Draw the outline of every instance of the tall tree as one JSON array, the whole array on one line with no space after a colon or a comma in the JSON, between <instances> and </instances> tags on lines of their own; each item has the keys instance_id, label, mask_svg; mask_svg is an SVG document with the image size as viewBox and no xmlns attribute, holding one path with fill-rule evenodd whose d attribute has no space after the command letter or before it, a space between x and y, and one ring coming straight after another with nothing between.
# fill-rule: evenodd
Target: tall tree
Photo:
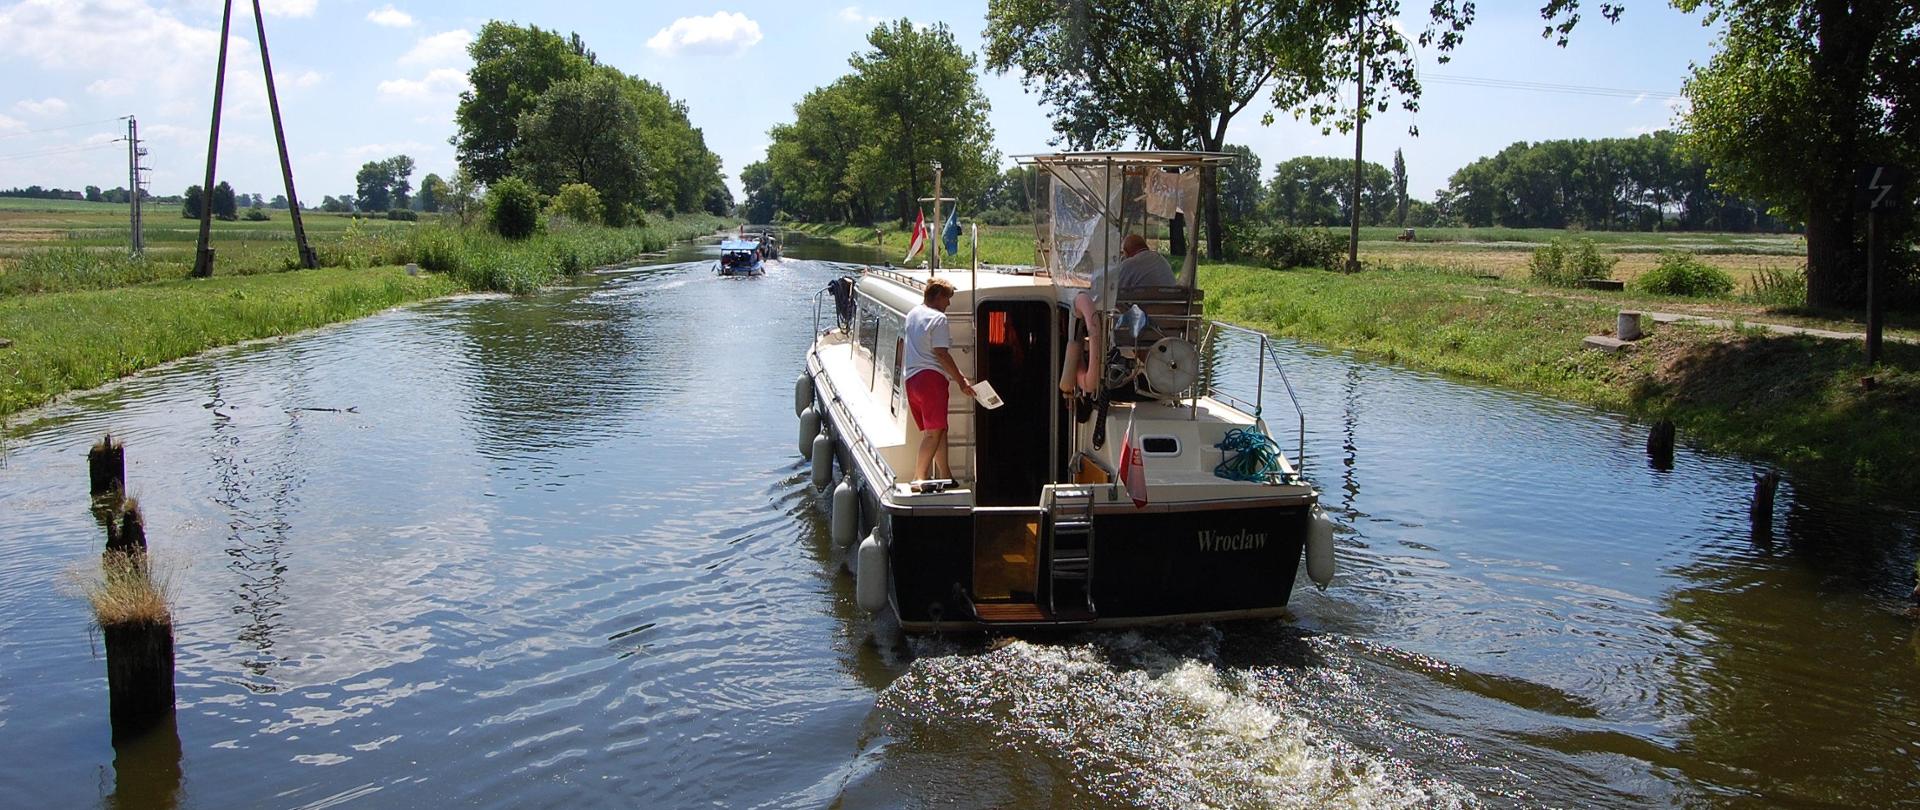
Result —
<instances>
[{"instance_id":1,"label":"tall tree","mask_svg":"<svg viewBox=\"0 0 1920 810\"><path fill-rule=\"evenodd\" d=\"M484 25L468 51L474 63L468 74L470 89L463 92L454 117L459 131L452 138L459 164L481 183L491 183L512 174L511 155L518 142L518 117L532 110L542 94L556 82L583 77L591 66L587 58L576 51L573 42L556 33L531 26L523 27L495 20Z\"/></svg>"},{"instance_id":2,"label":"tall tree","mask_svg":"<svg viewBox=\"0 0 1920 810\"><path fill-rule=\"evenodd\" d=\"M227 181L221 181L215 187L210 197L214 216L222 220L231 221L238 218L238 208L235 191Z\"/></svg>"},{"instance_id":3,"label":"tall tree","mask_svg":"<svg viewBox=\"0 0 1920 810\"><path fill-rule=\"evenodd\" d=\"M1265 196L1261 178L1261 160L1249 147L1235 144L1226 146L1223 150L1236 156L1235 161L1220 170L1219 177L1221 215L1223 223L1230 229L1236 225L1249 222L1256 218Z\"/></svg>"},{"instance_id":4,"label":"tall tree","mask_svg":"<svg viewBox=\"0 0 1920 810\"><path fill-rule=\"evenodd\" d=\"M1727 29L1711 62L1696 67L1684 90L1691 104L1686 116L1686 144L1706 158L1713 180L1732 192L1773 201L1779 213L1806 221L1808 303L1815 308L1857 304L1864 298L1864 219L1853 210L1854 171L1864 164L1888 163L1920 166L1920 25L1920 6L1901 0L1681 0L1675 4L1688 11L1706 9L1709 21L1724 21ZM1912 216L1890 224L1907 237L1920 231Z\"/></svg>"},{"instance_id":5,"label":"tall tree","mask_svg":"<svg viewBox=\"0 0 1920 810\"><path fill-rule=\"evenodd\" d=\"M1407 189L1408 181L1405 163L1401 149L1395 148L1392 170L1392 175L1394 202L1394 227L1405 228L1408 211L1408 200Z\"/></svg>"},{"instance_id":6,"label":"tall tree","mask_svg":"<svg viewBox=\"0 0 1920 810\"><path fill-rule=\"evenodd\" d=\"M422 180L415 202L419 210L430 213L438 212L445 197L446 183L437 173L429 173Z\"/></svg>"},{"instance_id":7,"label":"tall tree","mask_svg":"<svg viewBox=\"0 0 1920 810\"><path fill-rule=\"evenodd\" d=\"M1285 64L1277 56L1293 39L1325 37L1325 31L1301 23L1317 22L1312 3L1247 0L1139 0L1135 2L1057 2L1053 0L990 0L985 38L988 68L1000 72L1020 68L1023 84L1050 105L1054 129L1073 148L1113 148L1130 139L1151 148L1222 150L1229 122L1274 79ZM1209 258L1223 256L1218 185L1210 182L1204 191Z\"/></svg>"},{"instance_id":8,"label":"tall tree","mask_svg":"<svg viewBox=\"0 0 1920 810\"><path fill-rule=\"evenodd\" d=\"M972 198L997 174L998 155L992 147L993 130L989 122L990 105L975 79L976 58L960 48L944 22L923 29L905 18L875 27L866 38L871 49L851 57L853 88L874 114L875 136L883 146L884 158L900 179L895 194L897 216L903 223L911 220L918 199L932 192L933 161L942 163L943 191L958 199ZM884 170L881 165L854 166L856 172L868 174Z\"/></svg>"},{"instance_id":9,"label":"tall tree","mask_svg":"<svg viewBox=\"0 0 1920 810\"><path fill-rule=\"evenodd\" d=\"M356 174L356 203L360 211L379 212L406 207L406 199L411 187L409 179L415 165L411 156L397 155L386 159L365 163Z\"/></svg>"},{"instance_id":10,"label":"tall tree","mask_svg":"<svg viewBox=\"0 0 1920 810\"><path fill-rule=\"evenodd\" d=\"M750 163L742 170L741 179L745 198L740 215L750 223L759 224L772 223L780 209L780 188L773 180L772 171L766 160Z\"/></svg>"},{"instance_id":11,"label":"tall tree","mask_svg":"<svg viewBox=\"0 0 1920 810\"><path fill-rule=\"evenodd\" d=\"M632 220L633 211L642 204L647 165L638 136L641 124L640 113L625 90L617 72L596 71L583 78L563 80L551 86L530 111L522 115L518 128L520 140L513 153L513 164L542 194L554 195L566 184L587 183L599 192L607 224L624 225Z\"/></svg>"},{"instance_id":12,"label":"tall tree","mask_svg":"<svg viewBox=\"0 0 1920 810\"><path fill-rule=\"evenodd\" d=\"M183 218L192 219L201 219L201 206L205 204L205 195L200 184L189 185L183 194L181 211Z\"/></svg>"}]
</instances>

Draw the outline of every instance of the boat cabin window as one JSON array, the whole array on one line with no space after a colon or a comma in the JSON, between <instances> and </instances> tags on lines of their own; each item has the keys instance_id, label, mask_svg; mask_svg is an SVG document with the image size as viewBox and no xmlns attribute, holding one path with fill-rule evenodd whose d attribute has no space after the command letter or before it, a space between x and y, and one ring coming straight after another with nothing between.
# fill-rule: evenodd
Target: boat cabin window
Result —
<instances>
[{"instance_id":1,"label":"boat cabin window","mask_svg":"<svg viewBox=\"0 0 1920 810\"><path fill-rule=\"evenodd\" d=\"M878 355L879 317L880 308L871 301L863 299L859 302L857 317L855 319L855 341L860 350L854 352L856 367L864 376L871 391L875 380L876 366L875 360Z\"/></svg>"}]
</instances>

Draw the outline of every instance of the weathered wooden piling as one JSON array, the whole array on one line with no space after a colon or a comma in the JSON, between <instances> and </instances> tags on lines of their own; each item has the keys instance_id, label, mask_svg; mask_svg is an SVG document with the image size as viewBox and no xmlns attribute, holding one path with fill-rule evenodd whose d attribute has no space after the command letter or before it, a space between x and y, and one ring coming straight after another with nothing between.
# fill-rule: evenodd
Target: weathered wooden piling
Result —
<instances>
[{"instance_id":1,"label":"weathered wooden piling","mask_svg":"<svg viewBox=\"0 0 1920 810\"><path fill-rule=\"evenodd\" d=\"M1648 437L1646 449L1650 462L1655 468L1663 471L1671 469L1673 465L1675 441L1675 426L1671 420L1662 419L1652 426Z\"/></svg>"},{"instance_id":2,"label":"weathered wooden piling","mask_svg":"<svg viewBox=\"0 0 1920 810\"><path fill-rule=\"evenodd\" d=\"M91 496L101 496L123 488L125 479L124 466L124 445L114 440L111 434L106 434L104 438L90 449L88 455Z\"/></svg>"},{"instance_id":3,"label":"weathered wooden piling","mask_svg":"<svg viewBox=\"0 0 1920 810\"><path fill-rule=\"evenodd\" d=\"M122 498L117 511L117 517L110 522L106 548L107 552L144 553L147 549L147 542L144 530L144 520L138 502L131 498Z\"/></svg>"},{"instance_id":4,"label":"weathered wooden piling","mask_svg":"<svg viewBox=\"0 0 1920 810\"><path fill-rule=\"evenodd\" d=\"M1771 537L1772 524L1774 511L1775 495L1780 477L1778 472L1774 470L1753 473L1754 493L1750 508L1750 524L1755 537Z\"/></svg>"},{"instance_id":5,"label":"weathered wooden piling","mask_svg":"<svg viewBox=\"0 0 1920 810\"><path fill-rule=\"evenodd\" d=\"M109 552L102 561L102 577L87 592L104 640L107 661L111 724L115 740L144 734L174 714L174 651L171 617L164 589L156 580L143 552L115 552Z\"/></svg>"}]
</instances>

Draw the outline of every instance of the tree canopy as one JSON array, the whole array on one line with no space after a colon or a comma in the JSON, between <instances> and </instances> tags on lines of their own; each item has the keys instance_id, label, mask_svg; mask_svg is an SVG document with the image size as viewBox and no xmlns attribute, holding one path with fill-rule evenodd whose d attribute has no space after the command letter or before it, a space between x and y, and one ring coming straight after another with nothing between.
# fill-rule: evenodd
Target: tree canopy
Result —
<instances>
[{"instance_id":1,"label":"tree canopy","mask_svg":"<svg viewBox=\"0 0 1920 810\"><path fill-rule=\"evenodd\" d=\"M1778 229L1782 224L1766 213L1766 205L1729 194L1709 183L1707 162L1680 147L1680 136L1668 130L1632 138L1516 143L1491 156L1474 161L1452 174L1445 194L1450 214L1464 225L1556 228L1576 226L1597 230L1649 230L1659 228L1742 231Z\"/></svg>"},{"instance_id":2,"label":"tree canopy","mask_svg":"<svg viewBox=\"0 0 1920 810\"><path fill-rule=\"evenodd\" d=\"M1769 200L1780 214L1806 223L1808 303L1817 307L1858 303L1864 296L1864 218L1854 213L1854 172L1864 165L1891 164L1920 167L1920 18L1920 7L1898 0L1819 2L1812 0L1682 0L1675 4L1688 11L1705 9L1711 21L1725 22L1726 32L1708 65L1696 66L1684 89L1691 106L1686 115L1686 146L1708 166L1707 176L1729 192ZM1908 242L1920 229L1910 205L1905 217L1883 221L1882 232ZM1904 272L1913 273L1913 261L1906 258Z\"/></svg>"},{"instance_id":3,"label":"tree canopy","mask_svg":"<svg viewBox=\"0 0 1920 810\"><path fill-rule=\"evenodd\" d=\"M397 155L386 159L364 163L356 175L357 206L360 211L381 212L396 208L407 208L411 186L410 180L415 164L413 159L406 155Z\"/></svg>"},{"instance_id":4,"label":"tree canopy","mask_svg":"<svg viewBox=\"0 0 1920 810\"><path fill-rule=\"evenodd\" d=\"M761 222L781 214L807 220L840 220L867 223L886 216L910 222L921 197L932 196L935 161L942 166L942 195L973 202L999 177L986 100L975 79L976 59L957 45L950 30L942 23L923 30L904 19L876 26L868 35L869 50L850 57L851 73L808 93L795 107L794 122L772 127L767 158L742 171L748 217Z\"/></svg>"},{"instance_id":5,"label":"tree canopy","mask_svg":"<svg viewBox=\"0 0 1920 810\"><path fill-rule=\"evenodd\" d=\"M690 124L685 103L674 99L657 84L603 65L577 34L563 38L558 32L496 21L486 24L468 50L475 61L455 116L458 132L453 139L459 164L475 182L490 184L509 176L525 176L540 193L551 195L568 183L588 183L602 195L608 223L624 224L639 210L687 211L717 208L731 203L720 172L720 159L707 147L702 132Z\"/></svg>"}]
</instances>

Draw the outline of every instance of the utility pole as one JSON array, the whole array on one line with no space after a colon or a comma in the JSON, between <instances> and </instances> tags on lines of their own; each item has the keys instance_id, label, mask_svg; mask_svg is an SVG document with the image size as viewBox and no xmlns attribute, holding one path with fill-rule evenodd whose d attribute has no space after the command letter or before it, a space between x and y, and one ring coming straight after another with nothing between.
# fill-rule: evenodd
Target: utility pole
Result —
<instances>
[{"instance_id":1,"label":"utility pole","mask_svg":"<svg viewBox=\"0 0 1920 810\"><path fill-rule=\"evenodd\" d=\"M302 265L308 269L318 268L317 255L309 244L305 234L282 124L264 26L264 21L259 0L253 0L252 4L256 21L256 27L271 115L274 128L290 215L294 230L299 258Z\"/></svg>"},{"instance_id":2,"label":"utility pole","mask_svg":"<svg viewBox=\"0 0 1920 810\"><path fill-rule=\"evenodd\" d=\"M1362 7L1356 28L1357 77L1357 93L1355 131L1354 179L1350 202L1351 216L1349 253L1346 270L1350 273L1358 272L1360 268L1357 253L1359 237L1361 194L1363 179L1362 149L1364 122L1367 116L1366 103L1366 38L1365 11Z\"/></svg>"},{"instance_id":3,"label":"utility pole","mask_svg":"<svg viewBox=\"0 0 1920 810\"><path fill-rule=\"evenodd\" d=\"M197 278L211 277L214 267L214 251L209 247L213 202L213 197L225 70L232 6L232 0L225 0L219 54L217 62L205 180L202 190L201 217L194 268L191 275Z\"/></svg>"},{"instance_id":4,"label":"utility pole","mask_svg":"<svg viewBox=\"0 0 1920 810\"><path fill-rule=\"evenodd\" d=\"M138 134L137 119L133 114L125 117L128 123L128 133L124 140L128 143L130 223L130 244L133 255L140 256L144 254L142 198L143 185L142 174L146 169L140 165L141 159L149 153L143 148Z\"/></svg>"}]
</instances>

